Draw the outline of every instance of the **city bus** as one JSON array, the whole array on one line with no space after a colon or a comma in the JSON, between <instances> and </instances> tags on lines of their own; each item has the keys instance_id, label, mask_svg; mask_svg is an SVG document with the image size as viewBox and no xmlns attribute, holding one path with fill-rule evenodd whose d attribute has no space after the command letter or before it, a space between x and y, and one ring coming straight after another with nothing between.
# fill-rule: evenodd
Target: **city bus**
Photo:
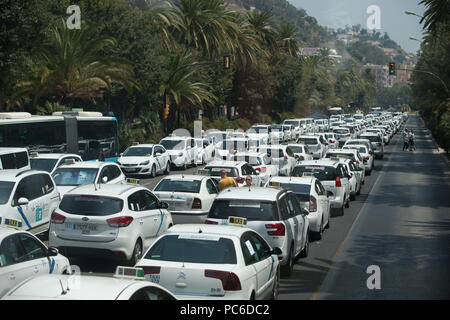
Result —
<instances>
[{"instance_id":1,"label":"city bus","mask_svg":"<svg viewBox=\"0 0 450 320\"><path fill-rule=\"evenodd\" d=\"M46 116L32 115L26 112L6 112L0 113L0 147L24 147L28 149L28 152L47 153L72 153L79 154L84 161L93 160L116 161L118 157L118 123L113 114L106 116L99 112L71 111L66 112L55 112L50 116Z\"/></svg>"}]
</instances>

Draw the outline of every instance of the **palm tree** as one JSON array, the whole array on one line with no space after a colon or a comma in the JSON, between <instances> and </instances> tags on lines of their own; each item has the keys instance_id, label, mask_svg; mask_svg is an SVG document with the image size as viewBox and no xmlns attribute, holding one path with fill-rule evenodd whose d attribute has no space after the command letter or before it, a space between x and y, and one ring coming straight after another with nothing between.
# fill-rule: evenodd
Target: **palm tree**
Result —
<instances>
[{"instance_id":1,"label":"palm tree","mask_svg":"<svg viewBox=\"0 0 450 320\"><path fill-rule=\"evenodd\" d=\"M109 90L113 84L119 85L129 91L134 87L139 88L133 77L132 67L125 60L103 56L101 52L106 46L116 45L116 41L110 37L93 38L94 28L84 26L79 30L69 30L63 20L61 25L53 28L52 35L49 43L34 51L31 60L29 77L17 84L16 99L26 96L33 96L33 105L37 105L42 96L54 96L60 104L71 107L75 99L89 99L102 98L105 90Z\"/></svg>"},{"instance_id":2,"label":"palm tree","mask_svg":"<svg viewBox=\"0 0 450 320\"><path fill-rule=\"evenodd\" d=\"M260 43L262 48L267 48L267 54L275 52L277 45L277 33L269 24L270 19L272 18L272 14L270 12L262 11L260 12L255 11L247 13L247 19L255 34Z\"/></svg>"},{"instance_id":3,"label":"palm tree","mask_svg":"<svg viewBox=\"0 0 450 320\"><path fill-rule=\"evenodd\" d=\"M423 4L427 8L424 15L420 21L420 23L424 22L424 29L431 33L434 33L439 23L448 23L449 19L450 5L450 1L446 0L423 0L419 2L419 5Z\"/></svg>"},{"instance_id":4,"label":"palm tree","mask_svg":"<svg viewBox=\"0 0 450 320\"><path fill-rule=\"evenodd\" d=\"M295 37L296 31L296 26L292 24L289 23L285 24L280 24L278 34L278 45L283 52L287 54L292 56L296 56L300 45L300 41Z\"/></svg>"}]
</instances>

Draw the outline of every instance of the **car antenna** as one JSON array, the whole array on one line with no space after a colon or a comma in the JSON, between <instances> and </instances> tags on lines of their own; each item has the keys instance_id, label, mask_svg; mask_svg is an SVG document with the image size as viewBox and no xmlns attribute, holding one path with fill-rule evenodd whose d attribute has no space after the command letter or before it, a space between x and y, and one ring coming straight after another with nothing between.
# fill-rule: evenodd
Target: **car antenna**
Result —
<instances>
[{"instance_id":1,"label":"car antenna","mask_svg":"<svg viewBox=\"0 0 450 320\"><path fill-rule=\"evenodd\" d=\"M65 290L61 280L60 278L59 280L61 287L62 290L61 295L63 295L67 294L68 289L69 291L68 287L67 290Z\"/></svg>"},{"instance_id":2,"label":"car antenna","mask_svg":"<svg viewBox=\"0 0 450 320\"><path fill-rule=\"evenodd\" d=\"M199 226L199 231L198 232L199 234L203 232Z\"/></svg>"}]
</instances>

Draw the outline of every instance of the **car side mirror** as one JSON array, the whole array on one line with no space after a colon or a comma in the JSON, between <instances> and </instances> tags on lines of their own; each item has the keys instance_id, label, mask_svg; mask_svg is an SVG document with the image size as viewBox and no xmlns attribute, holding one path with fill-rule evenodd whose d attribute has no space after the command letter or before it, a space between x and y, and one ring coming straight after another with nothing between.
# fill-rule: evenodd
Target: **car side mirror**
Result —
<instances>
[{"instance_id":1,"label":"car side mirror","mask_svg":"<svg viewBox=\"0 0 450 320\"><path fill-rule=\"evenodd\" d=\"M123 153L120 153L119 156L122 157L123 155Z\"/></svg>"},{"instance_id":2,"label":"car side mirror","mask_svg":"<svg viewBox=\"0 0 450 320\"><path fill-rule=\"evenodd\" d=\"M303 208L302 209L302 215L306 216L309 215L309 211L307 209Z\"/></svg>"},{"instance_id":3,"label":"car side mirror","mask_svg":"<svg viewBox=\"0 0 450 320\"><path fill-rule=\"evenodd\" d=\"M328 198L333 196L333 193L331 191L327 191L327 196Z\"/></svg>"},{"instance_id":4,"label":"car side mirror","mask_svg":"<svg viewBox=\"0 0 450 320\"><path fill-rule=\"evenodd\" d=\"M161 202L160 205L160 209L168 209L169 207L168 203L164 202Z\"/></svg>"},{"instance_id":5,"label":"car side mirror","mask_svg":"<svg viewBox=\"0 0 450 320\"><path fill-rule=\"evenodd\" d=\"M276 247L272 248L272 249L270 253L278 256L282 255L282 251L279 247Z\"/></svg>"},{"instance_id":6,"label":"car side mirror","mask_svg":"<svg viewBox=\"0 0 450 320\"><path fill-rule=\"evenodd\" d=\"M27 198L23 197L22 197L18 199L18 205L20 206L24 205L28 205L29 204L29 200Z\"/></svg>"},{"instance_id":7,"label":"car side mirror","mask_svg":"<svg viewBox=\"0 0 450 320\"><path fill-rule=\"evenodd\" d=\"M51 247L49 247L47 251L47 255L48 257L57 256L59 252L58 249Z\"/></svg>"},{"instance_id":8,"label":"car side mirror","mask_svg":"<svg viewBox=\"0 0 450 320\"><path fill-rule=\"evenodd\" d=\"M108 181L108 177L105 176L101 179L102 183L107 183Z\"/></svg>"}]
</instances>

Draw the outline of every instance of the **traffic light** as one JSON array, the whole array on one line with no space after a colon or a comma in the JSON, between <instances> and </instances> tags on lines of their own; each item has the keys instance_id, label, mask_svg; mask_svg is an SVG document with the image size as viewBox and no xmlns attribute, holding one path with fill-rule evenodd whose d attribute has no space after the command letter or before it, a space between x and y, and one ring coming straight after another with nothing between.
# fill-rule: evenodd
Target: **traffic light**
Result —
<instances>
[{"instance_id":1,"label":"traffic light","mask_svg":"<svg viewBox=\"0 0 450 320\"><path fill-rule=\"evenodd\" d=\"M395 63L391 62L390 64L389 62L389 75L396 75Z\"/></svg>"},{"instance_id":2,"label":"traffic light","mask_svg":"<svg viewBox=\"0 0 450 320\"><path fill-rule=\"evenodd\" d=\"M165 106L163 114L163 119L167 119L169 114L169 104L166 104L166 108Z\"/></svg>"},{"instance_id":3,"label":"traffic light","mask_svg":"<svg viewBox=\"0 0 450 320\"><path fill-rule=\"evenodd\" d=\"M223 61L224 69L230 69L231 65L231 63L230 56L226 55L228 56L224 56Z\"/></svg>"}]
</instances>

